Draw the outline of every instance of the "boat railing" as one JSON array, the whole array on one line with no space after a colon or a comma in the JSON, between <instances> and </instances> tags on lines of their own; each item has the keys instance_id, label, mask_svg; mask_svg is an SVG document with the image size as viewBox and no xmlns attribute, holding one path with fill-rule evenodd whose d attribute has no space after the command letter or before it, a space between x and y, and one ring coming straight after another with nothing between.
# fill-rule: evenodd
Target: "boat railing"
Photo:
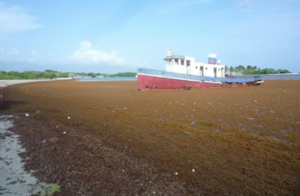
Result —
<instances>
[{"instance_id":1,"label":"boat railing","mask_svg":"<svg viewBox=\"0 0 300 196\"><path fill-rule=\"evenodd\" d=\"M186 74L177 73L169 72L161 70L156 70L144 68L138 68L137 72L142 74L146 74L158 76L174 78L191 80L200 81L222 82L225 83L225 82L230 83L244 83L256 81L260 81L261 80L260 77L243 78L241 77L229 78L217 77L201 76Z\"/></svg>"}]
</instances>

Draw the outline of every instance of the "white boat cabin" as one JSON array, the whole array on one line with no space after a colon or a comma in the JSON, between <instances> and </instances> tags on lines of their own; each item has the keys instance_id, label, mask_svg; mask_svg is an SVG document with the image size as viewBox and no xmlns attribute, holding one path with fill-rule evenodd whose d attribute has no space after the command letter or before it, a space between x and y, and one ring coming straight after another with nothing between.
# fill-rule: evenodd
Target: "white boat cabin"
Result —
<instances>
[{"instance_id":1,"label":"white boat cabin","mask_svg":"<svg viewBox=\"0 0 300 196\"><path fill-rule=\"evenodd\" d=\"M215 54L209 54L208 63L205 63L195 62L195 58L193 57L182 56L173 54L173 50L168 50L168 52L167 56L164 60L166 61L166 71L176 73L188 74L193 75L201 76L218 77L225 77L225 65L220 65L220 61L217 61L217 55Z\"/></svg>"}]
</instances>

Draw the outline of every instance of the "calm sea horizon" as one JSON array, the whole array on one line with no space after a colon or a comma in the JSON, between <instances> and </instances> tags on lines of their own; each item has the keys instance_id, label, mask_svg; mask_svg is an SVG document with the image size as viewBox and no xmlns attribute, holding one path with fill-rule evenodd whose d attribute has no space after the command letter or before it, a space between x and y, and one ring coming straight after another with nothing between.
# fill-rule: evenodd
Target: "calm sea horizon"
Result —
<instances>
[{"instance_id":1,"label":"calm sea horizon","mask_svg":"<svg viewBox=\"0 0 300 196\"><path fill-rule=\"evenodd\" d=\"M300 74L269 74L267 75L258 75L264 80L300 80Z\"/></svg>"}]
</instances>

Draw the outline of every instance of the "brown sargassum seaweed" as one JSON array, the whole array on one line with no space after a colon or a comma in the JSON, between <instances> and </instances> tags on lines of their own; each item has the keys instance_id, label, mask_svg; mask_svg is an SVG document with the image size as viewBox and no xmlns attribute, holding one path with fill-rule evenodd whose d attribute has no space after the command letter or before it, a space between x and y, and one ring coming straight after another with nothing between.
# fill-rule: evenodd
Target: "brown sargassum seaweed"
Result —
<instances>
[{"instance_id":1,"label":"brown sargassum seaweed","mask_svg":"<svg viewBox=\"0 0 300 196\"><path fill-rule=\"evenodd\" d=\"M27 150L22 156L26 158L26 169L35 171L34 175L41 181L56 183L62 187L62 192L57 195L150 195L154 194L183 195L300 195L300 189L300 81L267 81L260 86L250 87L203 90L171 90L139 92L137 82L97 82L53 81L12 86L2 89L3 96L0 113L15 114L13 131L21 135L21 142ZM26 118L25 113L31 115Z\"/></svg>"}]
</instances>

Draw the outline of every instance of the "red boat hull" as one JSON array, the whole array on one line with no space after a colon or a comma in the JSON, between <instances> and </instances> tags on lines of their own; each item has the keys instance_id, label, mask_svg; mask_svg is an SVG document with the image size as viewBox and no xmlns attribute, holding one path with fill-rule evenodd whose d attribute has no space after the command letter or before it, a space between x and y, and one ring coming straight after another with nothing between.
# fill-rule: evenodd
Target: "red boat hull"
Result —
<instances>
[{"instance_id":1,"label":"red boat hull","mask_svg":"<svg viewBox=\"0 0 300 196\"><path fill-rule=\"evenodd\" d=\"M256 82L244 83L232 83L232 84L217 82L199 81L195 81L180 79L172 78L160 77L142 74L138 74L138 79L139 89L142 91L152 90L167 89L181 89L200 88L207 89L214 88L229 87L233 87L254 86L260 84Z\"/></svg>"}]
</instances>

